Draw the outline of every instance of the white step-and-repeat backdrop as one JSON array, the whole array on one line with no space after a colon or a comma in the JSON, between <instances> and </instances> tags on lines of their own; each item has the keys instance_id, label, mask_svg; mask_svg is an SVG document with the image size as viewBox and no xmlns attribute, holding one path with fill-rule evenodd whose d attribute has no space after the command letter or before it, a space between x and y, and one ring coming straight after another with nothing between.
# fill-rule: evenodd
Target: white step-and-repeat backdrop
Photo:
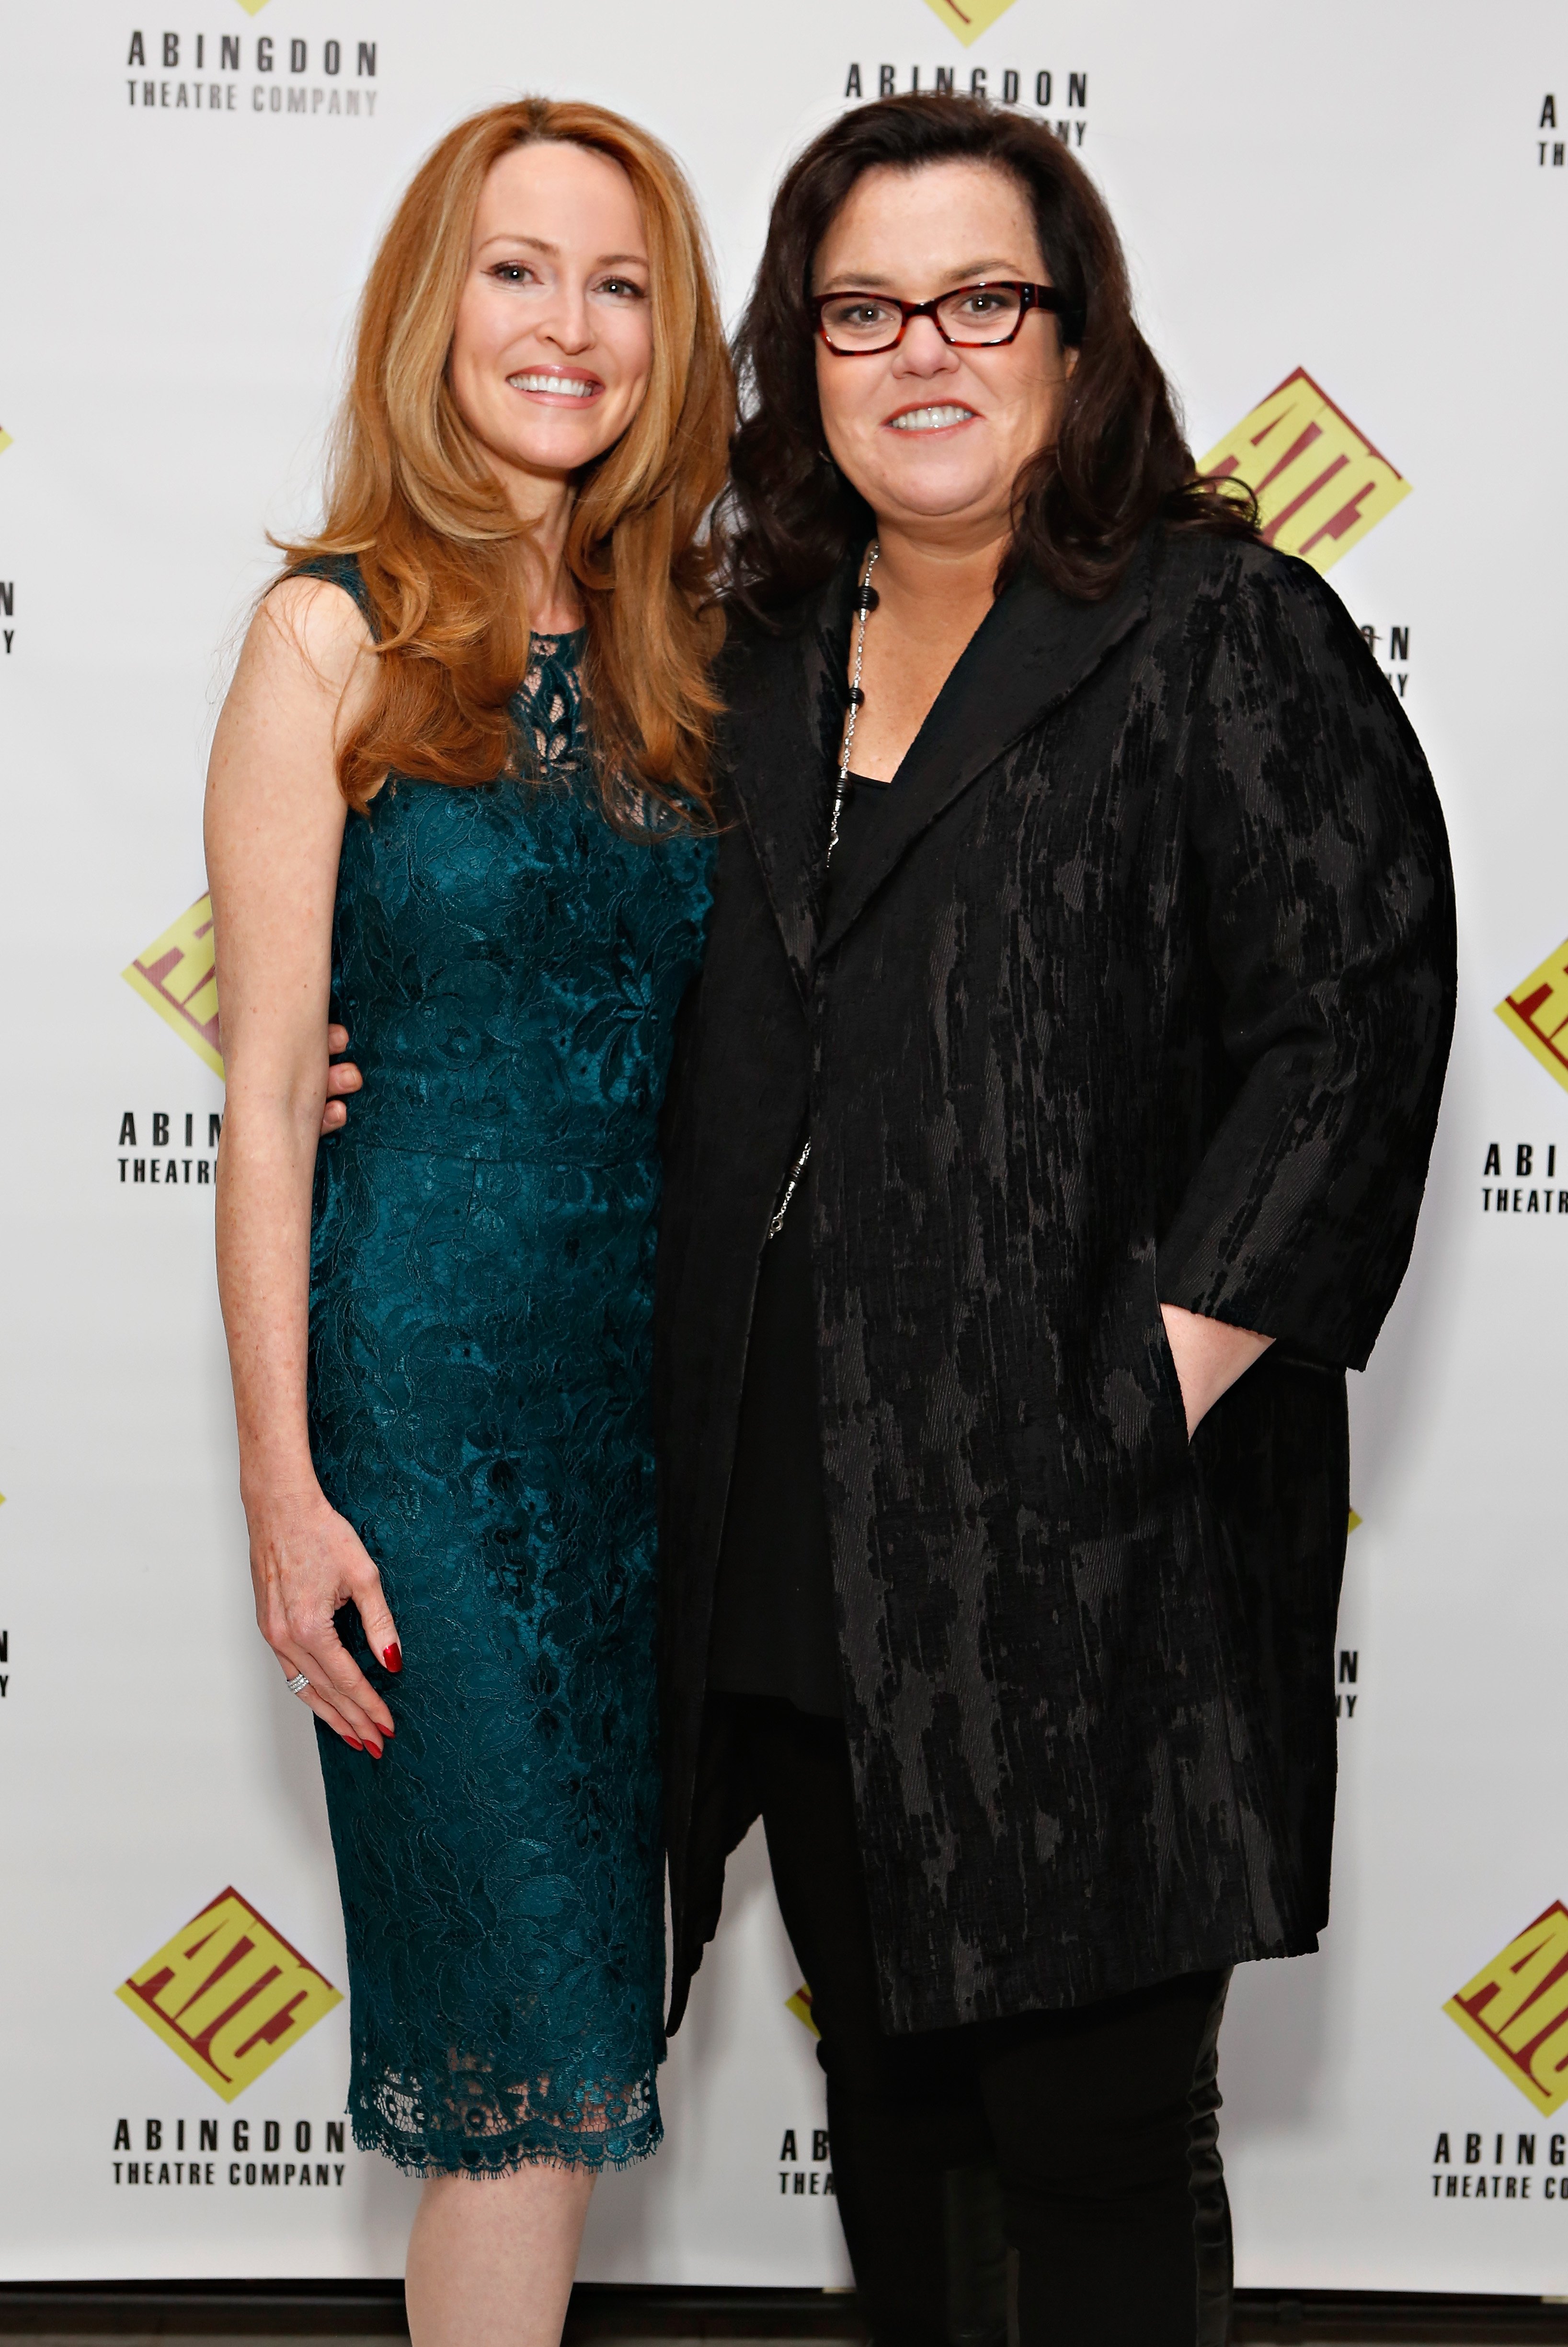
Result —
<instances>
[{"instance_id":1,"label":"white step-and-repeat backdrop","mask_svg":"<svg viewBox=\"0 0 1568 2347\"><path fill-rule=\"evenodd\" d=\"M1194 446L1261 479L1276 537L1330 572L1407 707L1436 769L1460 873L1462 999L1452 1073L1415 1266L1368 1375L1354 1381L1355 1505L1338 1658L1343 1790L1333 1924L1320 1957L1239 1977L1224 2049L1225 2127L1244 2284L1568 2291L1568 1759L1563 1329L1568 1285L1568 798L1563 770L1568 29L1556 0L1479 11L1444 0L1323 0L1266 12L1234 0L156 0L12 1L0 24L0 1754L5 1919L0 1944L0 2277L379 2275L397 2271L415 2188L344 2140L345 1963L311 1729L253 1632L211 1257L211 1172L222 1098L198 819L205 749L238 631L270 561L262 533L307 519L352 307L379 224L432 138L466 111L525 89L589 97L641 117L684 157L707 203L732 310L743 292L781 161L842 105L893 88L972 87L1045 117L1103 186L1130 247L1147 329L1184 395ZM813 2045L755 1837L734 1869L726 1923L664 2075L667 2148L597 2195L585 2272L633 2282L812 2284L846 2280ZM224 1954L251 1999L198 1991Z\"/></svg>"}]
</instances>

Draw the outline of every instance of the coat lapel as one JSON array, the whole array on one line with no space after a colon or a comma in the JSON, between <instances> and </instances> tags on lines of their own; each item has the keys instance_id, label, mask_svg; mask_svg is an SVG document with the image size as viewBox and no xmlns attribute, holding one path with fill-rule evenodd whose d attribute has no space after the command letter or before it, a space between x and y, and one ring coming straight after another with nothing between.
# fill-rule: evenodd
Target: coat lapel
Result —
<instances>
[{"instance_id":1,"label":"coat lapel","mask_svg":"<svg viewBox=\"0 0 1568 2347\"><path fill-rule=\"evenodd\" d=\"M793 973L804 996L808 989L821 928L835 756L846 702L846 666L856 565L847 562L815 598L815 608L800 628L755 644L736 661L725 682L731 711L730 782L751 836Z\"/></svg>"},{"instance_id":2,"label":"coat lapel","mask_svg":"<svg viewBox=\"0 0 1568 2347\"><path fill-rule=\"evenodd\" d=\"M1149 609L1151 548L1145 540L1120 588L1102 604L1069 601L1028 570L1020 572L993 606L950 674L891 785L891 800L866 856L835 885L831 917L816 943L820 953L836 945L921 833L1023 733L1068 697ZM846 576L838 651L838 709L843 706L852 570Z\"/></svg>"}]
</instances>

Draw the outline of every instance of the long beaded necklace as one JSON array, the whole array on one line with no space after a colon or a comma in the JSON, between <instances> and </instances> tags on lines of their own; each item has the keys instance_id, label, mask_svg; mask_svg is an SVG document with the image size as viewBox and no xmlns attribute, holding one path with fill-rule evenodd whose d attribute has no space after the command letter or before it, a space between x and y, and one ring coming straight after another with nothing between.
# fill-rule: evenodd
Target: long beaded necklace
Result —
<instances>
[{"instance_id":1,"label":"long beaded necklace","mask_svg":"<svg viewBox=\"0 0 1568 2347\"><path fill-rule=\"evenodd\" d=\"M852 749L858 711L866 697L861 688L866 620L878 600L870 580L879 557L879 542L872 539L860 578L856 601L857 623L852 679L824 869L829 867L839 838L840 823L848 791ZM768 1240L777 1237L811 1154L812 1143L808 1133L791 1168L768 1229Z\"/></svg>"}]
</instances>

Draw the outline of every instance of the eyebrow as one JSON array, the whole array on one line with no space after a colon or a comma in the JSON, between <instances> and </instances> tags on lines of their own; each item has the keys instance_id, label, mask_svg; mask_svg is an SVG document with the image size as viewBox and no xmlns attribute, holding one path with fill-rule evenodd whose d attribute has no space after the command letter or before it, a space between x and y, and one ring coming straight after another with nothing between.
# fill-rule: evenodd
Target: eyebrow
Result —
<instances>
[{"instance_id":1,"label":"eyebrow","mask_svg":"<svg viewBox=\"0 0 1568 2347\"><path fill-rule=\"evenodd\" d=\"M560 253L559 245L538 237L513 231L501 231L486 240L478 249L483 251L497 244L521 245L552 258L559 258ZM629 265L650 266L645 253L620 252L598 256L590 266L597 267Z\"/></svg>"},{"instance_id":2,"label":"eyebrow","mask_svg":"<svg viewBox=\"0 0 1568 2347\"><path fill-rule=\"evenodd\" d=\"M893 280L888 276L874 272L857 274L841 271L822 288L823 292L848 290L883 291L891 289ZM956 266L954 270L946 273L954 285L971 282L989 272L1009 270L1013 264L1006 259L994 257L971 261Z\"/></svg>"}]
</instances>

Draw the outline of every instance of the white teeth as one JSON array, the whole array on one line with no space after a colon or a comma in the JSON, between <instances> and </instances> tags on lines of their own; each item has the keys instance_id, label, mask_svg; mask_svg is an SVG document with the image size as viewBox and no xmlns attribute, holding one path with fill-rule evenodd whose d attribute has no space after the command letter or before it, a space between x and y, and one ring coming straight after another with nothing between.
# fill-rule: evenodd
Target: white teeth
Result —
<instances>
[{"instance_id":1,"label":"white teeth","mask_svg":"<svg viewBox=\"0 0 1568 2347\"><path fill-rule=\"evenodd\" d=\"M590 397L600 386L595 382L558 376L547 374L524 374L507 377L510 385L520 390L580 397Z\"/></svg>"},{"instance_id":2,"label":"white teeth","mask_svg":"<svg viewBox=\"0 0 1568 2347\"><path fill-rule=\"evenodd\" d=\"M929 406L907 412L890 419L894 428L906 431L935 430L950 426L972 418L975 412L963 405L947 405L937 406Z\"/></svg>"}]
</instances>

